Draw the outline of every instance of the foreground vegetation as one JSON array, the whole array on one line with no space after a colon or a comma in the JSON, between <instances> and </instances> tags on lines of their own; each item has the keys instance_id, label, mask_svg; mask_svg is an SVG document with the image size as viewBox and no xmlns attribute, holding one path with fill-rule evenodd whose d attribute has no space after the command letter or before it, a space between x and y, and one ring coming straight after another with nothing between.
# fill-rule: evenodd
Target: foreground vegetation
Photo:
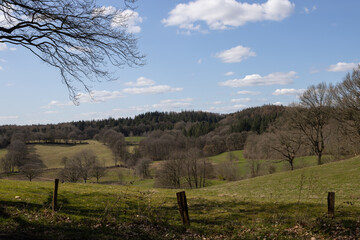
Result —
<instances>
[{"instance_id":1,"label":"foreground vegetation","mask_svg":"<svg viewBox=\"0 0 360 240\"><path fill-rule=\"evenodd\" d=\"M309 168L280 173L194 190L186 190L190 212L191 226L187 229L183 227L178 213L175 193L179 190L153 189L145 189L145 187L89 184L75 184L69 183L61 184L59 190L59 212L51 213L50 206L53 186L53 182L31 182L0 180L0 226L1 238L21 239L54 239L70 238L75 239L172 239L176 238L197 239L205 238L218 239L261 239L265 238L276 239L309 239L314 236L318 239L355 239L360 236L360 177L358 173L360 166L360 157ZM327 217L326 196L329 191L336 191L336 211L334 220Z\"/></svg>"}]
</instances>

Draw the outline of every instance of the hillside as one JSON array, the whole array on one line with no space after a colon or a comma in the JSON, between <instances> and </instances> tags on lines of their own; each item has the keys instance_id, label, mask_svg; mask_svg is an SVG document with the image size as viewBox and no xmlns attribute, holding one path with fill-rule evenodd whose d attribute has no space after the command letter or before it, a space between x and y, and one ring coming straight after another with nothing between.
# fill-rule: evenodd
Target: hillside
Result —
<instances>
[{"instance_id":1,"label":"hillside","mask_svg":"<svg viewBox=\"0 0 360 240\"><path fill-rule=\"evenodd\" d=\"M61 210L53 216L49 211L49 198L53 187L51 182L29 182L0 180L1 225L0 230L2 236L19 236L11 239L21 239L25 236L35 236L40 239L51 233L54 239L71 238L76 231L76 238L103 239L129 238L136 239L173 239L190 238L197 239L206 238L226 239L230 238L243 239L308 239L312 237L319 239L346 239L355 239L360 236L358 217L360 213L360 157L347 160L293 171L274 174L206 188L186 191L188 199L191 225L187 232L182 229L177 209L175 193L179 190L170 190L160 189L144 190L135 186L111 186L92 184L61 184L59 190ZM328 191L336 191L336 214L334 219L329 219L326 215L326 199Z\"/></svg>"}]
</instances>

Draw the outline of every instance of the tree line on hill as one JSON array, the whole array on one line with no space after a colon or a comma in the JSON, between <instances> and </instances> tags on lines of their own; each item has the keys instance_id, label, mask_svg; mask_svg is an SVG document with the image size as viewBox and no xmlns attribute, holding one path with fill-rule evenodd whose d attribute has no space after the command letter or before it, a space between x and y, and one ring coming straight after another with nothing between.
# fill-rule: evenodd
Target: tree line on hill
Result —
<instances>
[{"instance_id":1,"label":"tree line on hill","mask_svg":"<svg viewBox=\"0 0 360 240\"><path fill-rule=\"evenodd\" d=\"M69 144L86 139L95 139L107 145L113 153L114 165L132 168L136 174L143 178L155 177L157 186L178 188L186 186L190 188L196 188L205 186L208 178L216 176L226 180L235 180L239 178L239 174L236 169L236 161L230 154L226 162L214 165L207 158L227 151L244 150L244 155L249 161L250 176L254 177L265 171L271 173L276 170L270 164L269 169L262 169L262 160L272 160L288 162L290 170L294 170L294 162L296 157L309 155L316 155L318 165L324 163L324 155L331 155L337 158L358 154L360 135L360 67L347 75L342 82L336 85L328 85L324 83L311 86L299 97L299 103L293 104L287 107L268 105L246 109L232 114L222 115L210 113L189 111L178 113L162 113L158 112L142 114L133 118L100 120L44 125L20 126L0 126L0 146L9 148L5 157L0 160L3 171L13 171L32 161L25 159L37 159L26 152L26 143L54 143ZM131 152L127 151L125 137L136 133L146 137ZM155 175L150 173L150 162L163 161L157 166ZM97 165L94 160L91 168ZM78 155L73 159L80 159Z\"/></svg>"}]
</instances>

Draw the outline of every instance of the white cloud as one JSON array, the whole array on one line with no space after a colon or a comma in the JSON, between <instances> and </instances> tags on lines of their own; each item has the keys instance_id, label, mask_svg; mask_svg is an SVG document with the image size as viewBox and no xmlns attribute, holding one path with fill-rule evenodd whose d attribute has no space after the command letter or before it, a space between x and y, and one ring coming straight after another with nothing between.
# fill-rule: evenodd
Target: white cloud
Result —
<instances>
[{"instance_id":1,"label":"white cloud","mask_svg":"<svg viewBox=\"0 0 360 240\"><path fill-rule=\"evenodd\" d=\"M169 16L167 19L163 19L162 22L165 26L177 26L182 29L193 30L200 30L201 28L199 22L205 22L210 29L225 29L242 26L249 22L256 22L269 20L270 21L280 21L290 16L296 5L288 0L269 0L264 3L244 3L233 0L196 0L185 4L186 3L179 4L172 10L169 12Z\"/></svg>"},{"instance_id":2,"label":"white cloud","mask_svg":"<svg viewBox=\"0 0 360 240\"><path fill-rule=\"evenodd\" d=\"M19 118L19 116L0 116L0 121L14 120Z\"/></svg>"},{"instance_id":3,"label":"white cloud","mask_svg":"<svg viewBox=\"0 0 360 240\"><path fill-rule=\"evenodd\" d=\"M56 114L60 112L58 111L47 111L43 113L47 114Z\"/></svg>"},{"instance_id":4,"label":"white cloud","mask_svg":"<svg viewBox=\"0 0 360 240\"><path fill-rule=\"evenodd\" d=\"M272 104L275 105L277 105L280 106L284 104L280 102L276 102Z\"/></svg>"},{"instance_id":5,"label":"white cloud","mask_svg":"<svg viewBox=\"0 0 360 240\"><path fill-rule=\"evenodd\" d=\"M258 95L262 93L258 91L250 91L244 90L242 91L238 91L237 94L242 95Z\"/></svg>"},{"instance_id":6,"label":"white cloud","mask_svg":"<svg viewBox=\"0 0 360 240\"><path fill-rule=\"evenodd\" d=\"M233 48L220 52L215 55L216 57L221 59L222 62L229 63L235 63L240 62L248 58L249 57L256 56L256 53L251 51L251 49L247 47L244 47L240 45Z\"/></svg>"},{"instance_id":7,"label":"white cloud","mask_svg":"<svg viewBox=\"0 0 360 240\"><path fill-rule=\"evenodd\" d=\"M304 7L304 12L307 14L309 14L313 11L317 10L317 8L315 5L311 8Z\"/></svg>"},{"instance_id":8,"label":"white cloud","mask_svg":"<svg viewBox=\"0 0 360 240\"><path fill-rule=\"evenodd\" d=\"M4 51L8 50L8 48L6 44L4 43L0 43L0 51Z\"/></svg>"},{"instance_id":9,"label":"white cloud","mask_svg":"<svg viewBox=\"0 0 360 240\"><path fill-rule=\"evenodd\" d=\"M102 14L103 15L113 15L113 20L112 18L111 26L115 28L123 28L129 33L138 33L141 31L141 27L137 25L143 22L143 18L139 16L139 13L129 9L123 10L125 11L117 10L115 7L111 6L104 6L94 10L94 15Z\"/></svg>"},{"instance_id":10,"label":"white cloud","mask_svg":"<svg viewBox=\"0 0 360 240\"><path fill-rule=\"evenodd\" d=\"M204 60L200 59L196 62L199 64L202 64L202 61Z\"/></svg>"},{"instance_id":11,"label":"white cloud","mask_svg":"<svg viewBox=\"0 0 360 240\"><path fill-rule=\"evenodd\" d=\"M247 103L251 101L251 99L249 98L241 98L237 99L231 99L231 102L234 103Z\"/></svg>"},{"instance_id":12,"label":"white cloud","mask_svg":"<svg viewBox=\"0 0 360 240\"><path fill-rule=\"evenodd\" d=\"M184 89L182 88L173 88L167 85L156 85L158 86L153 86L141 88L126 88L122 91L125 93L132 94L158 94L165 93L182 91Z\"/></svg>"},{"instance_id":13,"label":"white cloud","mask_svg":"<svg viewBox=\"0 0 360 240\"><path fill-rule=\"evenodd\" d=\"M331 65L329 66L327 70L330 72L345 72L350 71L357 67L360 63L352 63L338 62L337 64Z\"/></svg>"},{"instance_id":14,"label":"white cloud","mask_svg":"<svg viewBox=\"0 0 360 240\"><path fill-rule=\"evenodd\" d=\"M74 103L70 101L66 102L61 102L56 100L52 100L50 103L42 107L42 108L47 109L49 109L54 106L57 107L71 106L75 104Z\"/></svg>"},{"instance_id":15,"label":"white cloud","mask_svg":"<svg viewBox=\"0 0 360 240\"><path fill-rule=\"evenodd\" d=\"M141 27L137 25L143 22L143 18L139 16L139 13L128 9L126 10L125 10L116 14L111 24L112 27L126 27L126 31L129 33L138 33L141 31ZM128 20L124 22L124 18Z\"/></svg>"},{"instance_id":16,"label":"white cloud","mask_svg":"<svg viewBox=\"0 0 360 240\"><path fill-rule=\"evenodd\" d=\"M158 109L168 110L175 109L184 108L193 106L193 104L191 102L194 100L190 98L185 98L187 99L172 99L164 100L160 101L160 103L151 105L153 108Z\"/></svg>"},{"instance_id":17,"label":"white cloud","mask_svg":"<svg viewBox=\"0 0 360 240\"><path fill-rule=\"evenodd\" d=\"M76 54L81 54L85 52L91 52L91 49L90 48L86 48L79 46L73 46L75 47L71 47L70 46L69 51Z\"/></svg>"},{"instance_id":18,"label":"white cloud","mask_svg":"<svg viewBox=\"0 0 360 240\"><path fill-rule=\"evenodd\" d=\"M78 101L81 103L89 103L100 102L104 102L108 100L120 98L124 97L122 92L118 91L107 91L105 90L99 91L93 90L95 91L91 91L91 93L81 93L77 94Z\"/></svg>"},{"instance_id":19,"label":"white cloud","mask_svg":"<svg viewBox=\"0 0 360 240\"><path fill-rule=\"evenodd\" d=\"M310 73L313 74L315 74L320 72L320 70L313 67L310 69Z\"/></svg>"},{"instance_id":20,"label":"white cloud","mask_svg":"<svg viewBox=\"0 0 360 240\"><path fill-rule=\"evenodd\" d=\"M152 80L144 77L140 77L135 81L137 82L127 82L123 85L127 86L136 87L151 86L155 84L156 83Z\"/></svg>"},{"instance_id":21,"label":"white cloud","mask_svg":"<svg viewBox=\"0 0 360 240\"><path fill-rule=\"evenodd\" d=\"M295 95L297 96L302 94L306 89L295 89L293 88L289 89L283 88L285 89L276 89L274 93L273 91L273 95L279 96L280 95L285 95L289 96L291 95Z\"/></svg>"},{"instance_id":22,"label":"white cloud","mask_svg":"<svg viewBox=\"0 0 360 240\"><path fill-rule=\"evenodd\" d=\"M0 66L0 70L3 70L3 68L4 67Z\"/></svg>"},{"instance_id":23,"label":"white cloud","mask_svg":"<svg viewBox=\"0 0 360 240\"><path fill-rule=\"evenodd\" d=\"M225 76L231 76L235 74L235 73L230 71L230 72L225 73Z\"/></svg>"},{"instance_id":24,"label":"white cloud","mask_svg":"<svg viewBox=\"0 0 360 240\"><path fill-rule=\"evenodd\" d=\"M293 79L297 77L297 73L293 71L291 71L286 73L280 72L272 73L265 76L262 76L258 74L254 74L245 76L245 78L239 79L228 80L224 82L220 82L219 85L222 86L234 87L255 86L260 86L275 85L279 84L280 85L284 85L289 84L293 82Z\"/></svg>"},{"instance_id":25,"label":"white cloud","mask_svg":"<svg viewBox=\"0 0 360 240\"><path fill-rule=\"evenodd\" d=\"M247 107L246 105L240 104L235 104L237 105L228 106L224 106L218 107L220 106L212 107L211 107L207 110L206 111L222 113L229 113L233 112L238 111Z\"/></svg>"},{"instance_id":26,"label":"white cloud","mask_svg":"<svg viewBox=\"0 0 360 240\"><path fill-rule=\"evenodd\" d=\"M5 43L0 43L0 51L6 51L11 50L9 51L14 51L17 49L13 47L9 48Z\"/></svg>"},{"instance_id":27,"label":"white cloud","mask_svg":"<svg viewBox=\"0 0 360 240\"><path fill-rule=\"evenodd\" d=\"M213 104L215 105L219 105L224 103L221 101L214 101Z\"/></svg>"}]
</instances>

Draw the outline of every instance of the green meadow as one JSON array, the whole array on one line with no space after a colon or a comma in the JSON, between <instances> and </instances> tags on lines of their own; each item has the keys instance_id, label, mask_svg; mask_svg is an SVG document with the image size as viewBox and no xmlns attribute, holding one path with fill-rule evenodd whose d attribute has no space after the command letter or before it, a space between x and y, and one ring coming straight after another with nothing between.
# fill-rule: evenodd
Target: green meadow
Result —
<instances>
[{"instance_id":1,"label":"green meadow","mask_svg":"<svg viewBox=\"0 0 360 240\"><path fill-rule=\"evenodd\" d=\"M83 142L85 144L68 145L58 144L60 145L52 144L37 144L29 145L29 151L32 151L39 155L40 158L47 167L48 168L63 168L61 161L64 157L70 157L80 151L89 149L93 151L97 156L100 162L107 166L114 166L113 156L111 150L106 146L102 143L94 140L88 140Z\"/></svg>"},{"instance_id":2,"label":"green meadow","mask_svg":"<svg viewBox=\"0 0 360 240\"><path fill-rule=\"evenodd\" d=\"M232 239L309 239L313 236L317 239L355 239L359 236L360 192L360 157L296 170L290 172L283 172L199 189L185 190L187 195L191 225L187 228L183 228L177 208L176 193L181 190L157 189L143 186L129 185L79 184L65 183L59 185L59 210L55 213L51 212L50 205L53 188L53 182L36 182L0 180L0 202L1 208L0 227L1 237L12 236L19 239L30 234L39 239L45 239L50 234L55 239L69 238L74 239L98 239ZM327 195L328 191L334 191L336 195L335 218L327 217Z\"/></svg>"}]
</instances>

